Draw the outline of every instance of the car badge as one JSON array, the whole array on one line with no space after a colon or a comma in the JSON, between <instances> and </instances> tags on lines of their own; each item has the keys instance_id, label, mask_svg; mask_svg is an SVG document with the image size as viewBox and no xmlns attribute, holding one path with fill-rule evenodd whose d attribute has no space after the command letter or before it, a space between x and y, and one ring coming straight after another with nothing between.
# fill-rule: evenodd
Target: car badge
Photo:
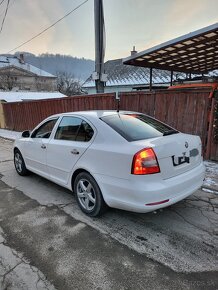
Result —
<instances>
[{"instance_id":1,"label":"car badge","mask_svg":"<svg viewBox=\"0 0 218 290\"><path fill-rule=\"evenodd\" d=\"M189 146L188 142L185 142L185 147L188 148Z\"/></svg>"}]
</instances>

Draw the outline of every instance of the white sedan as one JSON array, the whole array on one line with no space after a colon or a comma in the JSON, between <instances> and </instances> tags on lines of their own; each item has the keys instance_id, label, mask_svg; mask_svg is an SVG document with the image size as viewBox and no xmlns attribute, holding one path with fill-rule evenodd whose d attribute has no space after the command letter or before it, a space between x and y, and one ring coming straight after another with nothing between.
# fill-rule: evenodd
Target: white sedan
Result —
<instances>
[{"instance_id":1,"label":"white sedan","mask_svg":"<svg viewBox=\"0 0 218 290\"><path fill-rule=\"evenodd\" d=\"M90 216L97 216L103 213L108 206L125 210L143 213L169 206L185 198L202 186L205 170L202 159L201 141L199 137L182 133L155 119L143 114L135 112L97 111L86 111L65 113L51 116L39 124L32 132L24 131L21 138L16 140L14 146L14 162L16 170L19 175L26 175L31 171L73 191L76 197L78 204L83 212Z\"/></svg>"}]
</instances>

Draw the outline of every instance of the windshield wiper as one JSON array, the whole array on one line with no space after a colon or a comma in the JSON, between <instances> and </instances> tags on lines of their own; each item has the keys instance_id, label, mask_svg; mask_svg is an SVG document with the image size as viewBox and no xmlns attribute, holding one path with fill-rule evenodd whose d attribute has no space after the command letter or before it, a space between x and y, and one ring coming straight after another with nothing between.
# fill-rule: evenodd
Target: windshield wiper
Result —
<instances>
[{"instance_id":1,"label":"windshield wiper","mask_svg":"<svg viewBox=\"0 0 218 290\"><path fill-rule=\"evenodd\" d=\"M171 129L173 130L168 130L163 132L163 136L164 136L180 133L178 131Z\"/></svg>"}]
</instances>

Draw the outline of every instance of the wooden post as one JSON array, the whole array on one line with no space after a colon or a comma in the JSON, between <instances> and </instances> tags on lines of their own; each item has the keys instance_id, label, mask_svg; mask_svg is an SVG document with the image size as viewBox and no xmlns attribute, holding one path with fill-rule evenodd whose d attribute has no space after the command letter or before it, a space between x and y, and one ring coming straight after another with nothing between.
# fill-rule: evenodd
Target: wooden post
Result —
<instances>
[{"instance_id":1,"label":"wooden post","mask_svg":"<svg viewBox=\"0 0 218 290\"><path fill-rule=\"evenodd\" d=\"M210 159L211 148L211 144L213 128L214 112L215 104L215 100L214 95L211 101L211 109L209 117L209 126L208 130L207 141L206 150L205 159L208 160Z\"/></svg>"},{"instance_id":2,"label":"wooden post","mask_svg":"<svg viewBox=\"0 0 218 290\"><path fill-rule=\"evenodd\" d=\"M150 78L149 91L152 91L152 86L153 74L153 70L154 69L150 68Z\"/></svg>"},{"instance_id":3,"label":"wooden post","mask_svg":"<svg viewBox=\"0 0 218 290\"><path fill-rule=\"evenodd\" d=\"M0 101L0 128L4 129L5 127L5 119L4 112L3 108L2 101Z\"/></svg>"},{"instance_id":4,"label":"wooden post","mask_svg":"<svg viewBox=\"0 0 218 290\"><path fill-rule=\"evenodd\" d=\"M104 18L103 11L103 4L102 0L95 0L94 3L94 7L95 27L95 70L97 74L97 79L95 80L96 88L96 92L99 93L104 93L104 82L101 81L101 77L104 72L104 61L105 41Z\"/></svg>"},{"instance_id":5,"label":"wooden post","mask_svg":"<svg viewBox=\"0 0 218 290\"><path fill-rule=\"evenodd\" d=\"M173 84L173 71L171 71L171 73L170 86L174 85Z\"/></svg>"}]
</instances>

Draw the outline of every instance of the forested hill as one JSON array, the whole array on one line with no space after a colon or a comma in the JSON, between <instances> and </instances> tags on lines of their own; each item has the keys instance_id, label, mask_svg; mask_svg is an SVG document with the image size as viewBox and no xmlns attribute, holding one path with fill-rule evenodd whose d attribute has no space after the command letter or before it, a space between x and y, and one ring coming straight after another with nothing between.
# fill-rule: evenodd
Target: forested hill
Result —
<instances>
[{"instance_id":1,"label":"forested hill","mask_svg":"<svg viewBox=\"0 0 218 290\"><path fill-rule=\"evenodd\" d=\"M46 71L55 75L59 72L64 72L68 73L81 80L86 80L94 70L94 61L88 59L73 57L69 55L54 54L44 53L46 54L41 54L37 56L33 54L26 52L20 52L23 53L24 55L24 59L26 62L31 64ZM17 55L21 54L17 51L16 55Z\"/></svg>"}]
</instances>

